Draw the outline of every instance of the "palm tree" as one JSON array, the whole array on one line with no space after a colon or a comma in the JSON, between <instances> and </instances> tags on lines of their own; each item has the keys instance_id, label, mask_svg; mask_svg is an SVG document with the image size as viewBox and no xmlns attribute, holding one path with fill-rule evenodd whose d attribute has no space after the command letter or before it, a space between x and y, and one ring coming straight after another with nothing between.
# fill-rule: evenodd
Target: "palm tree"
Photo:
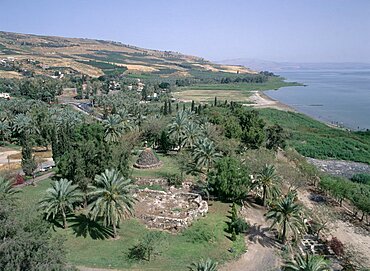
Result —
<instances>
[{"instance_id":1,"label":"palm tree","mask_svg":"<svg viewBox=\"0 0 370 271\"><path fill-rule=\"evenodd\" d=\"M61 214L63 219L63 227L65 230L68 226L67 223L66 216L68 212L73 212L75 204L81 202L83 198L83 193L79 190L77 185L72 185L72 181L68 181L67 179L60 179L62 180L56 181L52 184L52 188L46 189L46 194L43 199L39 202L39 206L42 211L46 214L46 220L50 217L54 219L57 215Z\"/></svg>"},{"instance_id":2,"label":"palm tree","mask_svg":"<svg viewBox=\"0 0 370 271\"><path fill-rule=\"evenodd\" d=\"M11 182L6 180L1 177L0 178L0 198L7 199L8 199L14 198L15 195L20 192L20 190L16 188L14 188Z\"/></svg>"},{"instance_id":3,"label":"palm tree","mask_svg":"<svg viewBox=\"0 0 370 271\"><path fill-rule=\"evenodd\" d=\"M198 141L201 134L200 131L200 127L193 122L188 122L185 127L184 136L184 140L183 142L184 146L188 146L189 148L193 148L193 147L197 141Z\"/></svg>"},{"instance_id":4,"label":"palm tree","mask_svg":"<svg viewBox=\"0 0 370 271\"><path fill-rule=\"evenodd\" d=\"M287 232L291 231L296 239L301 232L301 231L305 230L305 225L302 218L302 206L295 202L295 194L290 192L282 199L278 200L274 206L267 212L266 217L267 220L272 220L271 228L277 226L282 243L285 244L287 236Z\"/></svg>"},{"instance_id":5,"label":"palm tree","mask_svg":"<svg viewBox=\"0 0 370 271\"><path fill-rule=\"evenodd\" d=\"M117 230L116 228L119 224L121 219L129 216L133 214L134 199L129 191L134 187L129 179L124 179L117 170L112 169L110 170L105 170L105 172L95 177L95 182L96 186L94 186L92 191L88 194L92 201L88 207L91 215L94 220L102 217L104 222L104 226L112 225L114 234L114 237L117 237Z\"/></svg>"},{"instance_id":6,"label":"palm tree","mask_svg":"<svg viewBox=\"0 0 370 271\"><path fill-rule=\"evenodd\" d=\"M0 121L0 141L4 141L8 139L9 138L11 134L11 130L7 120L2 120L4 121Z\"/></svg>"},{"instance_id":7,"label":"palm tree","mask_svg":"<svg viewBox=\"0 0 370 271\"><path fill-rule=\"evenodd\" d=\"M38 128L38 126L33 123L32 119L29 115L23 114L17 114L12 121L13 123L13 130L23 137L24 138L29 136L32 134L37 134L38 132L37 126Z\"/></svg>"},{"instance_id":8,"label":"palm tree","mask_svg":"<svg viewBox=\"0 0 370 271\"><path fill-rule=\"evenodd\" d=\"M104 123L103 123L105 131L105 140L110 143L114 142L118 142L124 131L120 116L118 115L112 114L114 115L109 115L105 121L104 119Z\"/></svg>"},{"instance_id":9,"label":"palm tree","mask_svg":"<svg viewBox=\"0 0 370 271\"><path fill-rule=\"evenodd\" d=\"M266 200L267 198L271 199L275 198L280 194L280 190L278 185L277 183L280 179L280 178L276 173L275 167L272 165L265 165L264 167L258 175L256 180L253 184L253 188L260 188L263 190L262 203L264 207L266 204Z\"/></svg>"},{"instance_id":10,"label":"palm tree","mask_svg":"<svg viewBox=\"0 0 370 271\"><path fill-rule=\"evenodd\" d=\"M174 140L180 149L182 147L186 132L186 126L189 120L188 112L186 110L182 110L182 111L177 112L176 116L173 118L173 122L169 125L169 133L170 137Z\"/></svg>"},{"instance_id":11,"label":"palm tree","mask_svg":"<svg viewBox=\"0 0 370 271\"><path fill-rule=\"evenodd\" d=\"M193 151L193 158L196 164L196 167L201 170L204 168L206 168L208 172L215 162L216 160L222 156L221 154L217 152L213 141L212 141L207 138L201 138L195 145Z\"/></svg>"},{"instance_id":12,"label":"palm tree","mask_svg":"<svg viewBox=\"0 0 370 271\"><path fill-rule=\"evenodd\" d=\"M321 256L316 255L306 254L305 256L299 255L295 257L294 261L287 261L282 268L285 271L327 271L331 270L329 264L330 266L330 261L329 261L325 259Z\"/></svg>"},{"instance_id":13,"label":"palm tree","mask_svg":"<svg viewBox=\"0 0 370 271\"><path fill-rule=\"evenodd\" d=\"M189 266L189 270L192 271L215 271L219 270L217 268L218 263L210 259L208 259L206 260L202 259L198 262L194 262Z\"/></svg>"}]
</instances>

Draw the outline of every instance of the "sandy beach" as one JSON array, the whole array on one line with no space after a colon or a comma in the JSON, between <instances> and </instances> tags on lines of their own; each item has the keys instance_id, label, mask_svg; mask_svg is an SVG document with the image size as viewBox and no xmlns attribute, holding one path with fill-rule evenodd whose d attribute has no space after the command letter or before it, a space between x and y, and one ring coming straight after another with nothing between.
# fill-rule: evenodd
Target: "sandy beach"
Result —
<instances>
[{"instance_id":1,"label":"sandy beach","mask_svg":"<svg viewBox=\"0 0 370 271\"><path fill-rule=\"evenodd\" d=\"M293 108L276 100L273 99L265 94L261 91L254 91L252 95L248 99L251 103L246 104L242 104L245 106L249 106L257 108L272 108L280 110L287 111L295 112L297 111Z\"/></svg>"}]
</instances>

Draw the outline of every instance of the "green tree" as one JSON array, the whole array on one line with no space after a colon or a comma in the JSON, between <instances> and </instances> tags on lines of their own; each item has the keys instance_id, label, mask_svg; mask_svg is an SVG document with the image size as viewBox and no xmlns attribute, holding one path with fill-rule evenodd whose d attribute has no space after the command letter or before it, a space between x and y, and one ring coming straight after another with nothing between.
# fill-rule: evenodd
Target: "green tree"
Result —
<instances>
[{"instance_id":1,"label":"green tree","mask_svg":"<svg viewBox=\"0 0 370 271\"><path fill-rule=\"evenodd\" d=\"M276 170L274 166L272 165L265 165L263 169L259 172L255 181L252 186L252 188L255 188L262 189L262 205L266 207L266 200L269 199L270 201L277 197L280 193L280 189L279 185L280 177L276 174Z\"/></svg>"},{"instance_id":2,"label":"green tree","mask_svg":"<svg viewBox=\"0 0 370 271\"><path fill-rule=\"evenodd\" d=\"M199 171L203 172L203 169L206 169L207 174L211 168L214 164L222 155L221 153L217 152L214 142L207 138L201 138L194 146L192 153L193 158L195 162L196 166L199 170Z\"/></svg>"},{"instance_id":3,"label":"green tree","mask_svg":"<svg viewBox=\"0 0 370 271\"><path fill-rule=\"evenodd\" d=\"M37 164L32 153L32 148L30 144L30 141L26 139L22 139L22 159L21 163L23 171L25 174L25 175L29 176L33 175L37 167Z\"/></svg>"},{"instance_id":4,"label":"green tree","mask_svg":"<svg viewBox=\"0 0 370 271\"><path fill-rule=\"evenodd\" d=\"M129 258L139 260L145 260L150 261L153 257L154 256L160 254L161 242L162 244L165 239L165 235L163 232L157 231L150 231L142 237L136 245L130 249L129 254Z\"/></svg>"},{"instance_id":5,"label":"green tree","mask_svg":"<svg viewBox=\"0 0 370 271\"><path fill-rule=\"evenodd\" d=\"M166 131L164 129L161 133L158 143L160 151L161 150L165 153L167 153L171 148L172 144L168 136Z\"/></svg>"},{"instance_id":6,"label":"green tree","mask_svg":"<svg viewBox=\"0 0 370 271\"><path fill-rule=\"evenodd\" d=\"M302 205L295 202L295 195L291 192L283 198L277 201L267 213L265 218L272 221L271 229L275 226L277 227L282 243L285 244L287 239L287 236L289 232L293 233L294 237L297 238L305 230L305 226L302 217Z\"/></svg>"},{"instance_id":7,"label":"green tree","mask_svg":"<svg viewBox=\"0 0 370 271\"><path fill-rule=\"evenodd\" d=\"M124 132L123 126L121 122L121 119L119 115L109 115L105 121L104 119L104 123L103 123L105 131L105 140L110 143L114 143L119 141L120 138Z\"/></svg>"},{"instance_id":8,"label":"green tree","mask_svg":"<svg viewBox=\"0 0 370 271\"><path fill-rule=\"evenodd\" d=\"M324 259L324 257L317 255L305 254L307 255L296 255L294 259L294 261L286 261L282 268L285 271L327 271L331 270L330 265L330 261Z\"/></svg>"},{"instance_id":9,"label":"green tree","mask_svg":"<svg viewBox=\"0 0 370 271\"><path fill-rule=\"evenodd\" d=\"M11 135L11 128L7 120L0 120L0 143L4 141L9 139Z\"/></svg>"},{"instance_id":10,"label":"green tree","mask_svg":"<svg viewBox=\"0 0 370 271\"><path fill-rule=\"evenodd\" d=\"M283 129L280 125L277 124L268 128L267 127L266 134L267 139L266 143L266 147L269 149L278 150L276 149L280 147L280 148L284 149L286 145L286 141L287 137Z\"/></svg>"},{"instance_id":11,"label":"green tree","mask_svg":"<svg viewBox=\"0 0 370 271\"><path fill-rule=\"evenodd\" d=\"M177 112L176 116L172 119L172 123L170 123L168 127L170 136L174 141L181 150L182 144L183 146L183 141L185 137L186 130L186 126L189 121L189 117L187 111L182 110L182 111Z\"/></svg>"},{"instance_id":12,"label":"green tree","mask_svg":"<svg viewBox=\"0 0 370 271\"><path fill-rule=\"evenodd\" d=\"M64 247L62 238L54 236L50 230L50 223L44 221L38 213L27 207L26 209L17 207L14 203L0 198L0 270L5 271L41 271L48 270L69 271L76 270L71 267L67 267L66 252Z\"/></svg>"},{"instance_id":13,"label":"green tree","mask_svg":"<svg viewBox=\"0 0 370 271\"><path fill-rule=\"evenodd\" d=\"M216 271L218 270L217 265L218 267L218 263L210 259L205 260L203 259L202 259L198 262L194 262L189 266L189 270L192 271Z\"/></svg>"},{"instance_id":14,"label":"green tree","mask_svg":"<svg viewBox=\"0 0 370 271\"><path fill-rule=\"evenodd\" d=\"M208 175L208 180L211 190L214 194L222 199L226 200L237 201L243 199L247 194L249 192L251 183L247 169L242 165L240 161L235 158L229 157L224 157L217 162L215 166L214 170L210 171Z\"/></svg>"},{"instance_id":15,"label":"green tree","mask_svg":"<svg viewBox=\"0 0 370 271\"><path fill-rule=\"evenodd\" d=\"M112 226L113 228L114 237L118 237L117 227L122 219L133 214L134 201L135 201L131 194L130 190L134 188L130 179L124 179L118 171L112 169L110 170L105 170L105 172L95 177L95 186L93 186L92 190L88 195L91 200L88 208L91 215L94 220L102 218L105 226Z\"/></svg>"},{"instance_id":16,"label":"green tree","mask_svg":"<svg viewBox=\"0 0 370 271\"><path fill-rule=\"evenodd\" d=\"M201 135L200 127L198 125L191 121L188 121L185 127L183 143L185 147L193 148L196 143L197 142L198 142Z\"/></svg>"},{"instance_id":17,"label":"green tree","mask_svg":"<svg viewBox=\"0 0 370 271\"><path fill-rule=\"evenodd\" d=\"M81 202L83 198L83 193L79 190L77 185L72 185L72 181L69 181L65 179L62 179L53 183L52 184L52 188L47 189L45 195L39 203L39 207L45 214L47 219L51 218L55 219L56 215L61 215L63 220L63 228L65 229L68 227L67 222L67 216L68 212L73 212L76 204Z\"/></svg>"},{"instance_id":18,"label":"green tree","mask_svg":"<svg viewBox=\"0 0 370 271\"><path fill-rule=\"evenodd\" d=\"M20 192L20 190L16 188L13 187L12 183L8 180L6 180L1 177L0 178L0 199L13 199L16 195L16 194Z\"/></svg>"}]
</instances>

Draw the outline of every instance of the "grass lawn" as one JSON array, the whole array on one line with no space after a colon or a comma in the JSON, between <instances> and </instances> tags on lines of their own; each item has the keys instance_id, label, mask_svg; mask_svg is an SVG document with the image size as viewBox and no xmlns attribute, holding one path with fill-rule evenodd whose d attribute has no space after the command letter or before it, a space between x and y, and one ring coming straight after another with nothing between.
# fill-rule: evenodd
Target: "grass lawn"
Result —
<instances>
[{"instance_id":1,"label":"grass lawn","mask_svg":"<svg viewBox=\"0 0 370 271\"><path fill-rule=\"evenodd\" d=\"M132 261L127 258L127 254L130 248L136 244L139 238L150 230L133 218L122 223L119 230L120 240L94 240L90 237L76 237L73 233L72 229L65 231L59 229L57 234L64 235L67 239L66 244L68 251L68 260L73 264L80 266L115 268L126 270L187 270L189 264L202 258L211 258L221 262L225 261L235 256L227 250L234 245L225 235L224 229L226 226L225 220L230 208L228 204L216 202L210 207L210 214L194 223L200 223L204 227L213 232L215 237L212 242L203 242L193 243L186 235L180 234L166 234L166 240L161 247L162 253L150 261Z\"/></svg>"},{"instance_id":2,"label":"grass lawn","mask_svg":"<svg viewBox=\"0 0 370 271\"><path fill-rule=\"evenodd\" d=\"M132 167L132 177L149 177L158 178L165 177L171 174L177 174L181 173L178 165L174 157L176 156L172 155L166 155L158 153L157 154L158 158L163 162L162 166L158 168L148 169L139 169ZM131 164L135 163L138 157L138 155L137 155L132 158Z\"/></svg>"},{"instance_id":3,"label":"grass lawn","mask_svg":"<svg viewBox=\"0 0 370 271\"><path fill-rule=\"evenodd\" d=\"M147 261L133 261L128 259L127 253L149 230L135 218L130 219L122 222L119 229L119 233L120 239L116 240L107 239L103 240L99 239L93 239L90 235L77 237L76 233L73 229L71 219L69 223L70 226L68 230L57 228L54 234L64 236L66 240L65 245L67 249L67 258L70 263L77 266L82 266L102 268L114 268L122 270L188 270L187 268L193 261L197 261L202 258L211 258L221 263L234 258L244 252L244 240L242 236L235 242L230 241L225 233L227 217L230 208L229 204L218 202L211 202L209 212L206 217L200 219L182 233L174 234L166 233L166 239L159 250L162 252L149 262ZM25 211L36 211L37 203L52 181L48 179L40 182L35 186L28 186L23 188L20 197L20 202ZM163 162L168 162L168 166L157 170L155 174L159 176L165 173L172 172L176 168L170 163L172 158L159 155ZM196 241L191 237L199 233L194 229L200 229L214 236L210 242L204 241ZM227 250L233 247L235 252L232 253Z\"/></svg>"},{"instance_id":4,"label":"grass lawn","mask_svg":"<svg viewBox=\"0 0 370 271\"><path fill-rule=\"evenodd\" d=\"M370 132L351 132L344 130L330 127L325 124L299 113L287 112L271 109L259 109L261 116L270 124L279 124L290 134L289 145L293 147L301 154L305 156L321 159L325 159L330 158L348 160L367 163L370 164Z\"/></svg>"},{"instance_id":5,"label":"grass lawn","mask_svg":"<svg viewBox=\"0 0 370 271\"><path fill-rule=\"evenodd\" d=\"M189 264L202 258L211 258L216 260L220 263L234 258L242 253L243 248L242 236L239 241L233 242L228 239L224 230L227 226L226 222L228 213L230 209L229 204L218 202L212 202L209 212L207 216L196 221L193 226L184 231L184 233L174 234L166 233L166 240L161 246L161 253L155 257L150 262L146 261L132 261L128 259L127 254L130 248L136 244L140 238L146 234L149 230L135 218L130 219L122 222L119 229L120 239L116 240L107 239L103 240L98 239L94 239L89 236L85 237L81 236L77 237L72 227L67 230L57 228L55 234L64 236L66 240L65 244L67 248L67 258L70 263L77 266L82 266L106 268L116 268L122 270L186 270ZM30 186L23 188L23 192L20 196L21 203L24 208L29 208L30 211L36 211L35 207L45 190L50 186L51 180L46 180L38 183L36 187ZM214 236L210 242L204 241L193 242L191 238L193 227L203 229L210 233ZM232 247L237 250L234 254L227 251ZM186 231L192 231L187 235Z\"/></svg>"}]
</instances>

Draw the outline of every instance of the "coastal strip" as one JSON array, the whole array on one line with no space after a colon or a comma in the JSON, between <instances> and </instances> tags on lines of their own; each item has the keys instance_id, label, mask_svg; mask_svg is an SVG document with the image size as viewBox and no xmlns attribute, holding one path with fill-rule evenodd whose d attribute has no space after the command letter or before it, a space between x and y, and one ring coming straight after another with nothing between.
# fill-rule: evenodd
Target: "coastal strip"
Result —
<instances>
[{"instance_id":1,"label":"coastal strip","mask_svg":"<svg viewBox=\"0 0 370 271\"><path fill-rule=\"evenodd\" d=\"M254 91L251 93L253 93L248 99L250 103L243 104L243 106L248 106L256 108L273 108L279 110L293 112L298 112L294 108L287 105L270 97L263 92L261 91Z\"/></svg>"}]
</instances>

